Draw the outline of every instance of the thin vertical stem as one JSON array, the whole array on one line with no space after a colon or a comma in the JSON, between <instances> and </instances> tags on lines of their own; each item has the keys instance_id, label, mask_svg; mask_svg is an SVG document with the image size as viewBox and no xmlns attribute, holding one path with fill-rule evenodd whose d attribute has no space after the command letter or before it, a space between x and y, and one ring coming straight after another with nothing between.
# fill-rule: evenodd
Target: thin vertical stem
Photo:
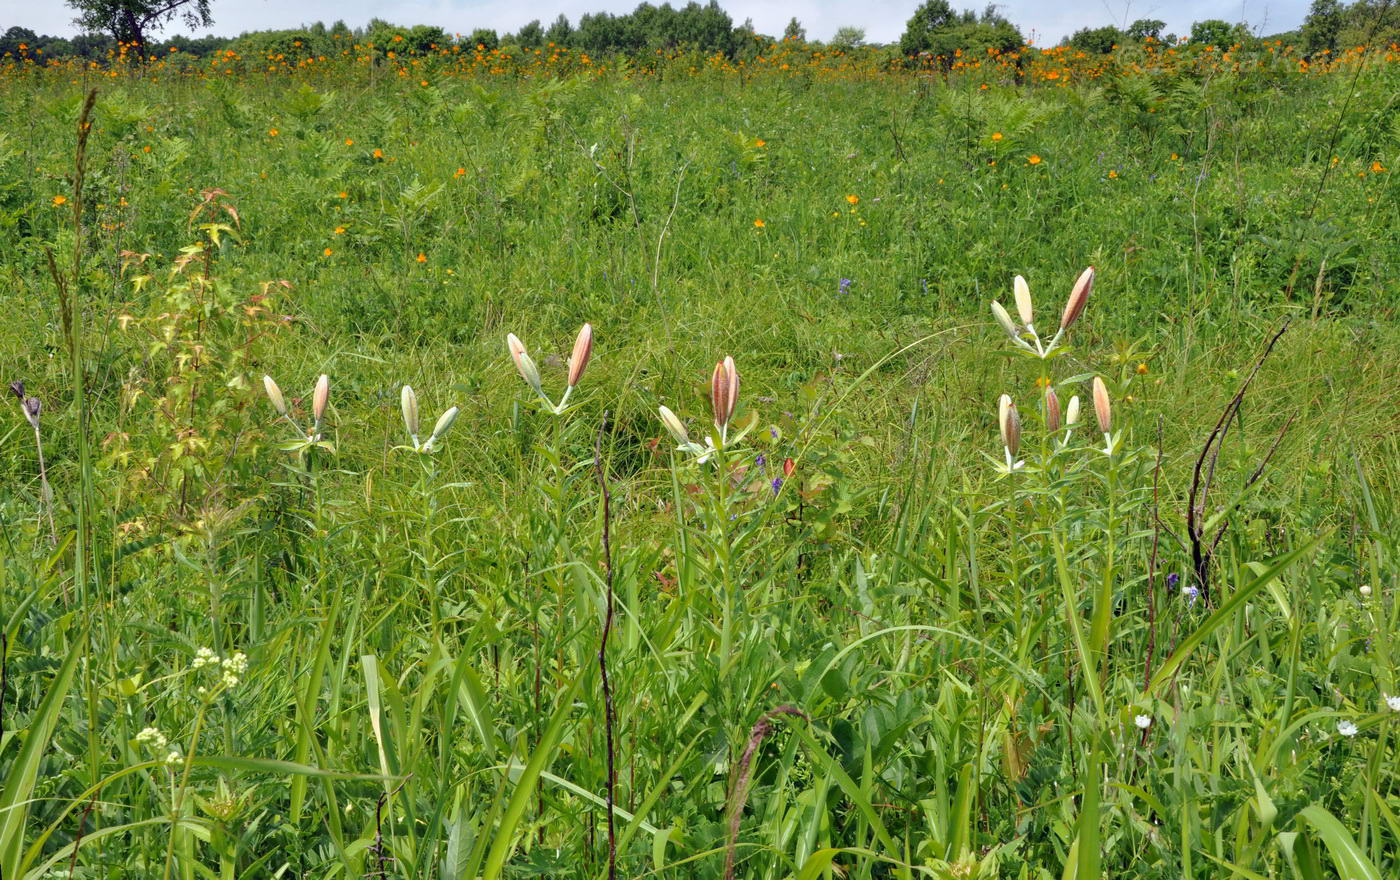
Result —
<instances>
[{"instance_id":1,"label":"thin vertical stem","mask_svg":"<svg viewBox=\"0 0 1400 880\"><path fill-rule=\"evenodd\" d=\"M616 880L616 841L614 812L615 796L614 706L607 664L607 646L614 619L614 576L610 544L610 494L601 455L601 442L608 414L605 410L595 438L594 465L599 485L602 505L602 531L601 535L606 591L606 609L598 656L605 707L606 771L606 799L609 855L608 860L608 880Z\"/></svg>"}]
</instances>

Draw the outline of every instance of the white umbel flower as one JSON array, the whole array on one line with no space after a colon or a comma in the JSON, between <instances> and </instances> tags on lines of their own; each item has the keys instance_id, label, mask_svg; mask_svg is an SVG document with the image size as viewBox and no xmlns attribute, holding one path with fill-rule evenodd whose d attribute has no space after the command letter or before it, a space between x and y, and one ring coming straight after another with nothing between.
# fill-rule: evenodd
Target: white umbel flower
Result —
<instances>
[{"instance_id":1,"label":"white umbel flower","mask_svg":"<svg viewBox=\"0 0 1400 880\"><path fill-rule=\"evenodd\" d=\"M1337 730L1338 734L1344 737L1353 737L1357 734L1358 730L1357 726L1352 722L1348 720L1343 720L1337 724Z\"/></svg>"},{"instance_id":2,"label":"white umbel flower","mask_svg":"<svg viewBox=\"0 0 1400 880\"><path fill-rule=\"evenodd\" d=\"M1146 730L1151 726L1152 722L1151 716L1143 714L1138 714L1134 719L1136 727L1141 730Z\"/></svg>"}]
</instances>

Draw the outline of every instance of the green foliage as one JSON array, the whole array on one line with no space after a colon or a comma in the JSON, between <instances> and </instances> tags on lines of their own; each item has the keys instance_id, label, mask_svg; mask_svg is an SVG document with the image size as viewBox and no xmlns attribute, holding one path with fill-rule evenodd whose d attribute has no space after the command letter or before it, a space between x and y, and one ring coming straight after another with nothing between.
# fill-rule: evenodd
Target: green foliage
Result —
<instances>
[{"instance_id":1,"label":"green foliage","mask_svg":"<svg viewBox=\"0 0 1400 880\"><path fill-rule=\"evenodd\" d=\"M909 21L899 43L900 51L906 56L925 56L935 60L943 67L951 67L956 54L965 53L970 57L984 57L990 48L1000 52L1014 51L1023 45L1024 39L1016 27L990 7L979 14L973 11L955 12L946 0L926 0Z\"/></svg>"}]
</instances>

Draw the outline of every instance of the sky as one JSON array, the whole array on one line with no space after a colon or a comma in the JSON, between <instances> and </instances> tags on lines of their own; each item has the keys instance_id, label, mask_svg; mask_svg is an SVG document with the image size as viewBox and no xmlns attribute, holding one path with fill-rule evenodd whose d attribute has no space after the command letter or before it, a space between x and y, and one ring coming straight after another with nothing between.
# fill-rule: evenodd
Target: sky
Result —
<instances>
[{"instance_id":1,"label":"sky","mask_svg":"<svg viewBox=\"0 0 1400 880\"><path fill-rule=\"evenodd\" d=\"M602 11L617 13L631 11L639 0L408 0L212 0L214 27L194 34L212 33L231 36L249 30L295 27L320 20L328 24L339 18L355 28L376 16L402 25L435 24L452 33L466 33L480 26L510 33L535 17L547 25L562 12L575 24L583 13ZM1306 14L1309 0L1237 0L1227 3L1186 0L1130 3L1119 0L1059 0L1055 2L1008 1L998 4L1001 12L1037 45L1052 45L1079 28L1115 24L1122 26L1142 17L1166 21L1166 31L1185 35L1193 21L1214 18L1247 22L1257 34L1275 33L1298 28ZM781 34L790 17L797 16L811 39L826 40L843 24L863 27L870 42L896 41L920 0L864 0L855 3L832 0L797 0L788 3L771 0L719 0L736 24L751 18L759 33ZM61 0L0 0L0 30L17 24L39 33L67 36L75 33L72 10ZM984 8L985 0L952 0L954 8ZM190 33L178 20L163 33ZM671 0L673 6L682 6L687 0Z\"/></svg>"}]
</instances>

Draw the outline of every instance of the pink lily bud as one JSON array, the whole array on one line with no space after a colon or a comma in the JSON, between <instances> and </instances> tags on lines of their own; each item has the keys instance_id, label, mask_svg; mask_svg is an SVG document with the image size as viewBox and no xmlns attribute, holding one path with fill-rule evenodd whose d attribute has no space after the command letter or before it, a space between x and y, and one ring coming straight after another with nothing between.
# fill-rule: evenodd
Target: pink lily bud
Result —
<instances>
[{"instance_id":1,"label":"pink lily bud","mask_svg":"<svg viewBox=\"0 0 1400 880\"><path fill-rule=\"evenodd\" d=\"M1014 296L1020 318L1024 325L1029 326L1033 323L1032 302L1028 284L1022 276L1016 275L1013 282Z\"/></svg>"},{"instance_id":2,"label":"pink lily bud","mask_svg":"<svg viewBox=\"0 0 1400 880\"><path fill-rule=\"evenodd\" d=\"M715 425L721 430L725 429L733 415L736 408L740 381L733 358L727 355L722 362L717 363L712 377L711 394Z\"/></svg>"},{"instance_id":3,"label":"pink lily bud","mask_svg":"<svg viewBox=\"0 0 1400 880\"><path fill-rule=\"evenodd\" d=\"M541 383L538 369L526 350L524 344L511 332L507 338L508 349L518 371L523 378L537 394L541 394Z\"/></svg>"},{"instance_id":4,"label":"pink lily bud","mask_svg":"<svg viewBox=\"0 0 1400 880\"><path fill-rule=\"evenodd\" d=\"M575 387L579 382L590 357L593 343L593 332L590 324L585 323L578 334L569 360L567 384L570 388Z\"/></svg>"},{"instance_id":5,"label":"pink lily bud","mask_svg":"<svg viewBox=\"0 0 1400 880\"><path fill-rule=\"evenodd\" d=\"M1108 390L1101 377L1096 376L1093 381L1093 400L1100 433L1108 434L1111 432L1111 402Z\"/></svg>"},{"instance_id":6,"label":"pink lily bud","mask_svg":"<svg viewBox=\"0 0 1400 880\"><path fill-rule=\"evenodd\" d=\"M322 374L318 379L313 395L313 419L318 426L322 423L328 402L330 388L328 375Z\"/></svg>"},{"instance_id":7,"label":"pink lily bud","mask_svg":"<svg viewBox=\"0 0 1400 880\"><path fill-rule=\"evenodd\" d=\"M1064 310L1060 325L1062 331L1066 330L1077 320L1084 309L1091 291L1095 275L1095 271L1092 266L1085 269L1080 275L1075 283Z\"/></svg>"},{"instance_id":8,"label":"pink lily bud","mask_svg":"<svg viewBox=\"0 0 1400 880\"><path fill-rule=\"evenodd\" d=\"M1047 387L1045 396L1047 429L1053 434L1061 429L1061 406L1053 387Z\"/></svg>"},{"instance_id":9,"label":"pink lily bud","mask_svg":"<svg viewBox=\"0 0 1400 880\"><path fill-rule=\"evenodd\" d=\"M1019 448L1019 442L1021 431L1019 415L1014 403L1009 395L1003 394L999 401L999 423L1002 441L1012 457L1014 458Z\"/></svg>"}]
</instances>

